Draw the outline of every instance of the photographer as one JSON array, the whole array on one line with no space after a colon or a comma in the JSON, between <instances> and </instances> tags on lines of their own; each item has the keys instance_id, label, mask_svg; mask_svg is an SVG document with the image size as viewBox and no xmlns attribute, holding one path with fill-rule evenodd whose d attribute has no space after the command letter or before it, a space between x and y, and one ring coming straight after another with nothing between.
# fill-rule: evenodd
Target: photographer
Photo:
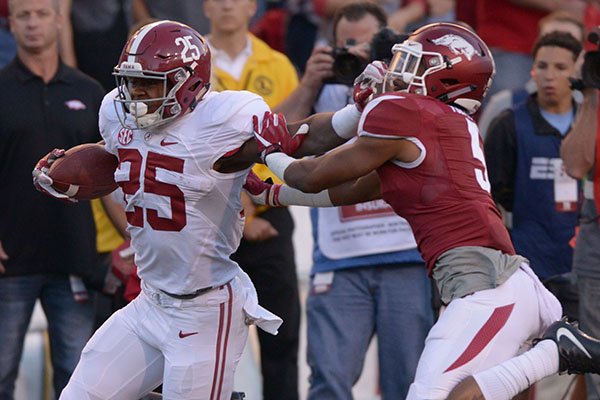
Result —
<instances>
[{"instance_id":1,"label":"photographer","mask_svg":"<svg viewBox=\"0 0 600 400\"><path fill-rule=\"evenodd\" d=\"M584 179L583 201L580 212L580 229L577 237L573 260L573 269L577 276L580 300L579 305L580 326L592 335L600 336L600 314L598 310L600 299L600 222L598 210L600 210L600 147L598 123L598 90L600 86L600 54L597 49L586 53L582 71L583 79L577 82L583 89L584 99L570 132L561 145L560 152L566 172L575 179ZM600 399L600 377L588 374L586 380L588 399ZM591 34L589 40L597 46L600 38L596 32Z\"/></svg>"},{"instance_id":2,"label":"photographer","mask_svg":"<svg viewBox=\"0 0 600 400\"><path fill-rule=\"evenodd\" d=\"M353 81L363 70L370 61L377 60L386 61L391 55L391 47L396 43L402 42L406 36L396 34L390 29L385 27L387 19L382 9L373 3L361 3L344 7L337 12L333 20L335 48L328 45L316 46L307 62L305 72L297 88L286 100L276 107L274 111L283 113L289 121L299 120L308 116L313 110L322 111L335 110L349 103L352 96ZM326 104L326 109L318 109L320 104Z\"/></svg>"},{"instance_id":3,"label":"photographer","mask_svg":"<svg viewBox=\"0 0 600 400\"><path fill-rule=\"evenodd\" d=\"M307 357L311 372L308 400L346 400L352 398L352 386L360 377L368 346L374 334L378 337L379 386L382 400L405 398L415 374L417 364L428 331L433 323L433 312L431 306L431 288L411 230L405 220L391 213L387 203L379 201L358 204L351 206L311 209L314 242L313 265L307 305ZM286 101L292 109L285 114L289 121L309 116L312 107L318 112L338 110L351 102L354 80L370 61L391 57L391 46L404 39L382 30L386 22L385 14L377 5L362 2L348 5L340 9L334 18L334 33L336 49L326 46L316 48L308 62L306 72L298 88ZM379 57L376 53L379 48L384 49ZM375 70L377 62L370 66Z\"/></svg>"}]
</instances>

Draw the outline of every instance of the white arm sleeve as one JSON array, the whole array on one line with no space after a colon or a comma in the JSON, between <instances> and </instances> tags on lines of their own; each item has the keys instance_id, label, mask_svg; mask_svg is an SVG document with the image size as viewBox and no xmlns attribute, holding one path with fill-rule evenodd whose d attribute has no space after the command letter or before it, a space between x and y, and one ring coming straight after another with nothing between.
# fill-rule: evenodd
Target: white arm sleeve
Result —
<instances>
[{"instance_id":1,"label":"white arm sleeve","mask_svg":"<svg viewBox=\"0 0 600 400\"><path fill-rule=\"evenodd\" d=\"M305 193L286 185L282 185L279 194L278 200L280 204L286 206L293 205L315 207L334 207L330 199L328 190L324 190L318 193Z\"/></svg>"},{"instance_id":2,"label":"white arm sleeve","mask_svg":"<svg viewBox=\"0 0 600 400\"><path fill-rule=\"evenodd\" d=\"M348 140L356 135L359 121L361 116L361 113L353 103L335 112L332 117L331 122L334 131L340 138Z\"/></svg>"},{"instance_id":3,"label":"white arm sleeve","mask_svg":"<svg viewBox=\"0 0 600 400\"><path fill-rule=\"evenodd\" d=\"M269 154L265 157L265 161L268 168L281 180L285 182L284 175L286 170L288 166L296 160L292 157L280 152L278 152Z\"/></svg>"}]
</instances>

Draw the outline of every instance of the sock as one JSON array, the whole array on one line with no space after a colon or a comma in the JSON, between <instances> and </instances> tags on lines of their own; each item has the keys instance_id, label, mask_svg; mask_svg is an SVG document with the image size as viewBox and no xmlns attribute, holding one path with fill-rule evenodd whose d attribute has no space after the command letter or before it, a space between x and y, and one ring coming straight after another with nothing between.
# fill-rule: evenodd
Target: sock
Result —
<instances>
[{"instance_id":1,"label":"sock","mask_svg":"<svg viewBox=\"0 0 600 400\"><path fill-rule=\"evenodd\" d=\"M551 340L543 340L534 347L522 354L484 371L474 374L475 379L480 388L483 395L486 400L509 400L532 385L534 383L546 377L554 374L558 372L559 364L558 349L556 343Z\"/></svg>"}]
</instances>

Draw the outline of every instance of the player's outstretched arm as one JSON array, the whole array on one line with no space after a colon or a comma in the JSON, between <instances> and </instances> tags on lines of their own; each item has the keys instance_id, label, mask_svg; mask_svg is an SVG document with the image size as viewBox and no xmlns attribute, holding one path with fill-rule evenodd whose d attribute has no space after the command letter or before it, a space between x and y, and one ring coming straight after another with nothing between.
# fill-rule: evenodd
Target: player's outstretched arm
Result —
<instances>
[{"instance_id":1,"label":"player's outstretched arm","mask_svg":"<svg viewBox=\"0 0 600 400\"><path fill-rule=\"evenodd\" d=\"M322 113L313 115L303 120L281 126L278 132L266 132L274 134L266 140L272 143L279 143L284 153L298 157L321 154L336 147L357 135L357 129L360 117L362 112L376 90L382 83L387 69L386 65L380 61L373 61L365 69L356 79L354 83L353 98L355 102L334 113ZM260 125L258 123L258 115L254 119L255 132L264 131L273 122L277 123L277 119L285 120L281 114L266 113Z\"/></svg>"},{"instance_id":2,"label":"player's outstretched arm","mask_svg":"<svg viewBox=\"0 0 600 400\"><path fill-rule=\"evenodd\" d=\"M316 193L322 190L334 187L364 176L374 171L386 162L392 160L396 160L407 163L415 161L421 155L418 147L410 141L399 138L386 139L361 136L353 143L339 147L320 157L296 160L282 153L273 153L266 156L266 164L276 175L290 186L307 193Z\"/></svg>"},{"instance_id":3,"label":"player's outstretched arm","mask_svg":"<svg viewBox=\"0 0 600 400\"><path fill-rule=\"evenodd\" d=\"M244 188L255 204L268 205L272 207L287 206L291 205L315 207L327 207L356 204L362 202L373 200L381 198L379 178L375 171L365 176L322 191L317 193L305 193L284 184L275 184L269 181L263 181L251 171L248 176L245 183Z\"/></svg>"}]
</instances>

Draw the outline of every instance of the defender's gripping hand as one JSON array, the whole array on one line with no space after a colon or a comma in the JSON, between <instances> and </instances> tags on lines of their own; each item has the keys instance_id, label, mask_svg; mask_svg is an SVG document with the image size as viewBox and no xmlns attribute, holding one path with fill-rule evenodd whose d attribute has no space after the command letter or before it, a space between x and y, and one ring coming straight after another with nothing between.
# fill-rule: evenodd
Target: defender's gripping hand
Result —
<instances>
[{"instance_id":1,"label":"defender's gripping hand","mask_svg":"<svg viewBox=\"0 0 600 400\"><path fill-rule=\"evenodd\" d=\"M259 124L258 116L253 115L253 128L261 162L265 164L265 157L269 154L275 152L282 152L288 155L292 155L301 145L308 131L308 125L304 124L299 128L296 134L292 136L288 130L285 118L282 114L273 113L266 111L263 117L262 124Z\"/></svg>"},{"instance_id":2,"label":"defender's gripping hand","mask_svg":"<svg viewBox=\"0 0 600 400\"><path fill-rule=\"evenodd\" d=\"M272 183L269 178L266 182L261 180L253 171L250 171L243 186L249 196L255 204L266 205L273 207L280 207L279 198L279 192L282 185Z\"/></svg>"},{"instance_id":3,"label":"defender's gripping hand","mask_svg":"<svg viewBox=\"0 0 600 400\"><path fill-rule=\"evenodd\" d=\"M55 198L68 203L77 202L77 200L57 191L52 187L53 181L51 177L47 175L51 165L59 158L63 157L65 153L65 149L55 149L39 160L32 172L33 182L36 189L47 196Z\"/></svg>"},{"instance_id":4,"label":"defender's gripping hand","mask_svg":"<svg viewBox=\"0 0 600 400\"><path fill-rule=\"evenodd\" d=\"M377 93L376 86L382 84L387 70L386 64L380 61L374 61L367 65L367 66L363 72L356 78L354 83L353 98L357 109L361 112L366 106L372 95Z\"/></svg>"}]
</instances>

